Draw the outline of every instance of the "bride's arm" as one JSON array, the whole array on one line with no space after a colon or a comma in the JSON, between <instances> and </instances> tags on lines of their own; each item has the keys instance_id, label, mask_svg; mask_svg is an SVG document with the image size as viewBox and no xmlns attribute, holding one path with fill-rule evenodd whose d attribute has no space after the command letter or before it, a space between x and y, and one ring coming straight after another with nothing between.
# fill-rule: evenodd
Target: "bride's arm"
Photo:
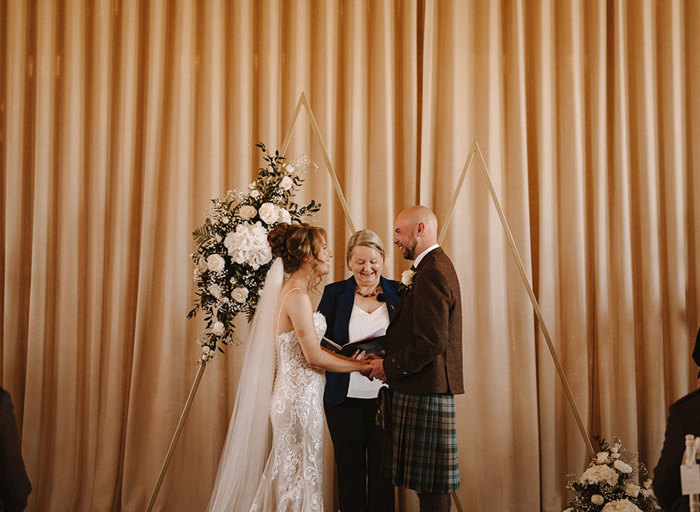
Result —
<instances>
[{"instance_id":1,"label":"bride's arm","mask_svg":"<svg viewBox=\"0 0 700 512\"><path fill-rule=\"evenodd\" d=\"M299 339L304 356L310 365L330 371L340 373L348 373L354 371L359 371L368 375L372 368L368 360L360 361L338 355L324 349L320 344L316 334L313 322L313 308L309 297L306 293L299 291L293 291L285 302L285 309L284 313L288 316Z\"/></svg>"}]
</instances>

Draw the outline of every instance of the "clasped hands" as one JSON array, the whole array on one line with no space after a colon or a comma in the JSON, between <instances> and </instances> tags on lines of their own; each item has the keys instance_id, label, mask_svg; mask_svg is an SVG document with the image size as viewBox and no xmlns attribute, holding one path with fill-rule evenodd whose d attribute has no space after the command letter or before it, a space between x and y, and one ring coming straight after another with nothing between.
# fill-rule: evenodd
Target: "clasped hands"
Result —
<instances>
[{"instance_id":1,"label":"clasped hands","mask_svg":"<svg viewBox=\"0 0 700 512\"><path fill-rule=\"evenodd\" d=\"M359 370L362 375L370 379L377 378L385 384L387 379L383 367L383 359L375 355L365 355L365 351L358 351L352 357L357 360L362 360L367 363Z\"/></svg>"}]
</instances>

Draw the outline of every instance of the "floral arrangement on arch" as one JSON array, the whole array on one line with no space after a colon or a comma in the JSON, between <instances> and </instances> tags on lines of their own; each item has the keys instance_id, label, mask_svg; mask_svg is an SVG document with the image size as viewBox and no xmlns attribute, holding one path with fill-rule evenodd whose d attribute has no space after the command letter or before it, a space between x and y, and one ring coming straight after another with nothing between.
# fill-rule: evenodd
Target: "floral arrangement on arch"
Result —
<instances>
[{"instance_id":1,"label":"floral arrangement on arch","mask_svg":"<svg viewBox=\"0 0 700 512\"><path fill-rule=\"evenodd\" d=\"M237 341L234 331L234 318L241 313L245 314L248 322L252 320L266 275L272 263L272 254L267 238L268 231L279 222L295 223L317 212L321 206L313 200L305 206L298 205L292 198L304 181L303 176L306 170L317 166L304 155L287 164L277 150L272 155L262 143L258 143L267 166L258 170L258 175L245 193L236 190L228 191L224 197L212 199L203 225L192 233L198 250L191 255L194 265L193 279L197 285L195 307L188 313L188 318L194 317L200 309L204 314L205 331L198 341L202 348L201 362L212 359L217 349L223 352L222 347Z\"/></svg>"},{"instance_id":2,"label":"floral arrangement on arch","mask_svg":"<svg viewBox=\"0 0 700 512\"><path fill-rule=\"evenodd\" d=\"M600 450L580 477L569 482L567 488L576 495L564 512L648 512L660 510L649 479L640 485L640 481L646 476L647 471L643 464L636 464L637 454L623 448L621 441L615 437L612 447L603 438L595 437Z\"/></svg>"}]
</instances>

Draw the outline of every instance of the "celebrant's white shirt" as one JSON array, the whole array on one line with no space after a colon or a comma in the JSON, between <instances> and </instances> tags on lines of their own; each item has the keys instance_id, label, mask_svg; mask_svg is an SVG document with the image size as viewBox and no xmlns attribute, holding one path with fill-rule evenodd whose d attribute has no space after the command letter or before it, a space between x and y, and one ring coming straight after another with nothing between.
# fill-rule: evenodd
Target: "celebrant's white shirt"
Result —
<instances>
[{"instance_id":1,"label":"celebrant's white shirt","mask_svg":"<svg viewBox=\"0 0 700 512\"><path fill-rule=\"evenodd\" d=\"M354 305L349 322L349 342L361 340L376 332L381 329L385 330L389 323L389 317L387 307L383 304L372 313L368 313L357 305ZM358 372L351 372L347 397L352 398L372 399L377 397L378 391L383 385L380 379L369 380Z\"/></svg>"},{"instance_id":2,"label":"celebrant's white shirt","mask_svg":"<svg viewBox=\"0 0 700 512\"><path fill-rule=\"evenodd\" d=\"M417 268L419 264L426 255L431 251L439 247L439 244L433 244L418 255L415 259L413 265L416 269Z\"/></svg>"}]
</instances>

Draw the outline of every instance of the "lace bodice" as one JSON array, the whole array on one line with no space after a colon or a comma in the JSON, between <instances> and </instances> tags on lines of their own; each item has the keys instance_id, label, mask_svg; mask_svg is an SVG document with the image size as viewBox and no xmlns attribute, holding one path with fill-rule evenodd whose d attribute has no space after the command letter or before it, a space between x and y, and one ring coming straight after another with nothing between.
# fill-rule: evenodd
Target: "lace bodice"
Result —
<instances>
[{"instance_id":1,"label":"lace bodice","mask_svg":"<svg viewBox=\"0 0 700 512\"><path fill-rule=\"evenodd\" d=\"M310 366L307 362L295 330L279 334L276 339L277 347L276 373L270 413L273 432L273 446L251 511L274 511L278 510L302 512L323 510L322 489L322 458L324 427L322 398L325 384L325 371ZM326 329L326 320L320 312L313 315L314 326L319 342Z\"/></svg>"},{"instance_id":2,"label":"lace bodice","mask_svg":"<svg viewBox=\"0 0 700 512\"><path fill-rule=\"evenodd\" d=\"M287 371L293 371L297 368L306 368L313 369L307 362L304 355L298 338L294 329L277 335L277 351L278 355L277 362L277 373L282 374ZM327 326L325 318L320 312L314 312L313 317L315 331L319 342L325 332Z\"/></svg>"}]
</instances>

